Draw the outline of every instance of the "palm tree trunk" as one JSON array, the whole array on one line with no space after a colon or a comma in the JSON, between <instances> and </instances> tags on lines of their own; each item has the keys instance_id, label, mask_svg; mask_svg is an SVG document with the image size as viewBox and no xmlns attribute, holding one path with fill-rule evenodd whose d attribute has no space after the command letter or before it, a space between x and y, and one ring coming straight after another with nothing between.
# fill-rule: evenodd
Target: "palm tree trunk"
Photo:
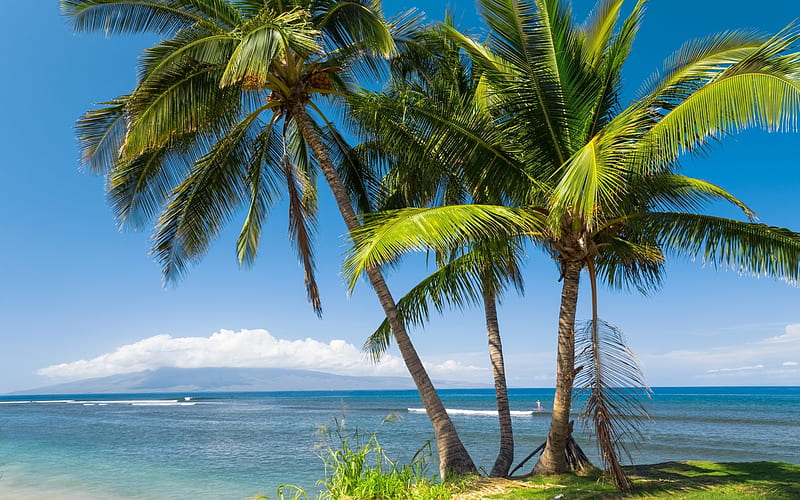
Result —
<instances>
[{"instance_id":1,"label":"palm tree trunk","mask_svg":"<svg viewBox=\"0 0 800 500\"><path fill-rule=\"evenodd\" d=\"M484 295L484 305L490 358L493 371L500 435L500 446L498 456L490 473L490 477L507 477L514 458L514 442L503 356L502 347L497 316L497 303L495 291L486 291Z\"/></svg>"},{"instance_id":2,"label":"palm tree trunk","mask_svg":"<svg viewBox=\"0 0 800 500\"><path fill-rule=\"evenodd\" d=\"M438 451L440 475L444 478L452 474L462 474L477 473L477 469L457 433L412 343L403 323L399 318L394 300L379 269L373 268L367 270L367 275L383 309L402 357L418 390L434 429L434 434ZM357 229L360 225L344 185L329 156L319 133L302 105L298 104L291 111L299 130L314 154L332 191L340 212L349 231Z\"/></svg>"},{"instance_id":3,"label":"palm tree trunk","mask_svg":"<svg viewBox=\"0 0 800 500\"><path fill-rule=\"evenodd\" d=\"M580 275L583 265L583 261L574 261L566 260L564 264L564 273L559 321L556 384L551 423L545 448L533 470L534 474L550 474L567 472L568 468L566 453L566 447L569 434L569 426L573 384L575 376L574 358L575 334L575 317L577 304Z\"/></svg>"}]
</instances>

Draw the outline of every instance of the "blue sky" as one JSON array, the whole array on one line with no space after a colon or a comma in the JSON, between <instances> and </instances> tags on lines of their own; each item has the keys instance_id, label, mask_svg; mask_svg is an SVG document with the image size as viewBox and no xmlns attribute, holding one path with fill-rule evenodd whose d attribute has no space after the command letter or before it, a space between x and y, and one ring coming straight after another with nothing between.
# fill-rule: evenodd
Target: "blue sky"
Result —
<instances>
[{"instance_id":1,"label":"blue sky","mask_svg":"<svg viewBox=\"0 0 800 500\"><path fill-rule=\"evenodd\" d=\"M377 368L360 359L358 347L381 320L380 307L364 283L348 298L339 274L344 228L324 187L318 250L324 317L318 320L306 303L301 268L288 245L285 213L278 208L269 222L255 267L242 271L236 264L234 249L237 221L221 236L204 260L180 283L163 288L157 264L149 256L149 233L119 233L103 194L103 179L79 172L74 121L94 104L127 92L134 86L137 55L155 36L104 38L100 35L72 34L54 2L7 2L0 18L0 61L4 70L0 83L0 170L4 178L0 188L0 321L0 393L72 379L164 366L281 366L316 369L351 374L405 374L395 354ZM662 291L647 297L603 289L600 299L601 317L621 327L645 366L651 385L800 385L800 289L768 279L754 279L673 258ZM750 131L728 139L705 159L685 160L686 173L720 184L752 206L766 223L800 230L800 134L772 134ZM795 0L765 0L759 3L719 0L652 0L625 75L631 93L685 40L732 28L752 28L772 33L800 16L800 7ZM553 263L532 252L525 297L508 296L499 310L510 382L515 387L552 387L559 288ZM454 311L411 333L417 347L435 378L491 384L480 311ZM398 296L423 275L422 258L413 258L389 276L390 285ZM442 19L444 0L416 3L394 0L384 3L387 13L415 5L433 19ZM463 25L477 25L475 5L467 2L452 2ZM575 0L575 11L584 15L592 2ZM584 303L578 316L588 316Z\"/></svg>"}]
</instances>

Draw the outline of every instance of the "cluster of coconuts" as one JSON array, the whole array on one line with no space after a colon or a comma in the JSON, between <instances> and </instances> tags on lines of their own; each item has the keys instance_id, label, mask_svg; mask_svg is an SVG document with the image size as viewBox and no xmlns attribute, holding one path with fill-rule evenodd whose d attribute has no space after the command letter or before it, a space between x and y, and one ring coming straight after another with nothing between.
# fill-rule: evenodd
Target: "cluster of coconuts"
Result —
<instances>
[{"instance_id":1,"label":"cluster of coconuts","mask_svg":"<svg viewBox=\"0 0 800 500\"><path fill-rule=\"evenodd\" d=\"M307 76L307 83L309 87L324 91L330 91L334 90L334 83L327 71L317 71ZM266 82L259 75L252 74L246 74L242 80L242 88L245 90L254 90L263 89ZM267 102L272 102L278 99L272 91L267 98Z\"/></svg>"},{"instance_id":2,"label":"cluster of coconuts","mask_svg":"<svg viewBox=\"0 0 800 500\"><path fill-rule=\"evenodd\" d=\"M242 88L246 90L254 90L262 88L265 80L257 75L250 73L252 74L246 74L242 82Z\"/></svg>"},{"instance_id":3,"label":"cluster of coconuts","mask_svg":"<svg viewBox=\"0 0 800 500\"><path fill-rule=\"evenodd\" d=\"M332 80L327 72L316 72L312 73L308 79L308 83L311 88L317 89L325 91L330 91L334 90L334 85Z\"/></svg>"}]
</instances>

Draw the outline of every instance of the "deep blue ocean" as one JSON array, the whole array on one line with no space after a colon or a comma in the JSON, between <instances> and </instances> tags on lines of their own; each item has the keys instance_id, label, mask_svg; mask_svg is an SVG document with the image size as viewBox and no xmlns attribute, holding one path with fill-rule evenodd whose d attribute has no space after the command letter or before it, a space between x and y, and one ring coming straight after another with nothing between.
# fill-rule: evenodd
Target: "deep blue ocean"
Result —
<instances>
[{"instance_id":1,"label":"deep blue ocean","mask_svg":"<svg viewBox=\"0 0 800 500\"><path fill-rule=\"evenodd\" d=\"M415 391L345 391L341 392L304 392L120 395L0 396L0 498L5 500L60 499L218 500L251 498L263 493L274 499L279 484L296 484L313 492L324 471L319 457L320 426L331 426L334 419L344 420L344 428L368 434L375 431L390 456L405 461L433 435L426 414L407 411L422 406ZM648 407L653 420L647 427L647 440L631 451L636 464L690 459L720 461L783 461L800 464L800 387L719 387L715 388L656 388ZM465 444L479 466L490 470L498 449L496 416L489 414L494 407L493 390L440 390L446 408L465 411L451 415ZM547 411L513 417L517 462L544 441L550 416ZM551 408L553 389L511 389L511 408L520 412L535 407L538 399L544 408ZM582 439L584 450L597 463L594 445ZM380 424L390 413L399 417L396 421ZM429 470L432 476L438 468L432 463Z\"/></svg>"}]
</instances>

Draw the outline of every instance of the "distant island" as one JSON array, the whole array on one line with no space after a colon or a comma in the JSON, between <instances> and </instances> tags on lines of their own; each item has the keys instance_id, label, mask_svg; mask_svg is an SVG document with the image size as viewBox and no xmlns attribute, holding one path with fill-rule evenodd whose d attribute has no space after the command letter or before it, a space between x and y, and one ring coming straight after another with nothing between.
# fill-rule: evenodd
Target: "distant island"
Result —
<instances>
[{"instance_id":1,"label":"distant island","mask_svg":"<svg viewBox=\"0 0 800 500\"><path fill-rule=\"evenodd\" d=\"M162 368L127 374L88 379L18 391L11 393L15 395L50 394L104 394L127 393L205 392L253 392L321 390L399 390L415 388L411 378L379 376L346 376L314 371L273 368L220 368ZM469 384L439 380L437 386L443 388L458 388L475 387L475 383Z\"/></svg>"}]
</instances>

